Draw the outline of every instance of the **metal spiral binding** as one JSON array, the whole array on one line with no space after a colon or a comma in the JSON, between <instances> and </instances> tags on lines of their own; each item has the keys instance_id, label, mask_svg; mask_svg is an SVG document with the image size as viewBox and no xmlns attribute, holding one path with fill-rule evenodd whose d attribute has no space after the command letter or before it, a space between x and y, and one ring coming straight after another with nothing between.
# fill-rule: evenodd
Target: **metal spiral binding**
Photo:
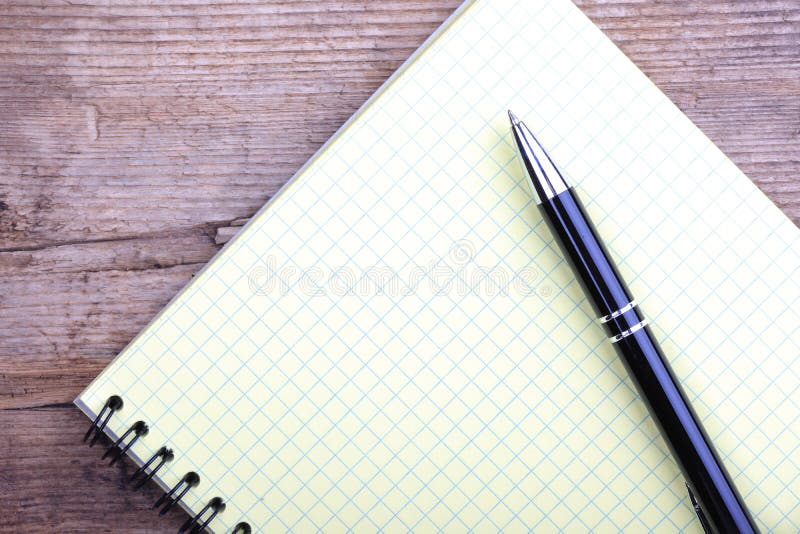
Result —
<instances>
[{"instance_id":1,"label":"metal spiral binding","mask_svg":"<svg viewBox=\"0 0 800 534\"><path fill-rule=\"evenodd\" d=\"M92 423L89 429L84 436L83 441L86 442L94 431L94 436L88 446L93 447L96 442L109 421L114 412L122 409L124 403L120 396L114 395L109 397L105 404Z\"/></svg>"},{"instance_id":2,"label":"metal spiral binding","mask_svg":"<svg viewBox=\"0 0 800 534\"><path fill-rule=\"evenodd\" d=\"M133 489L137 490L151 480L164 465L175 458L174 451L165 445L160 448L129 477L129 483L137 481ZM164 515L184 498L186 494L200 482L200 476L193 470L183 476L169 491L161 496L153 505L153 509L161 508L158 515ZM201 534L220 512L224 512L226 505L221 497L214 497L194 516L186 521L178 531L178 534ZM135 442L149 433L149 426L143 421L137 421L107 448L101 459L111 457L110 466L129 451ZM112 395L107 400L84 436L83 441L91 440L88 446L93 447L103 433L113 414L123 408L124 402L120 396ZM252 534L252 529L248 522L240 522L234 528L231 534Z\"/></svg>"},{"instance_id":3,"label":"metal spiral binding","mask_svg":"<svg viewBox=\"0 0 800 534\"><path fill-rule=\"evenodd\" d=\"M222 498L218 497L214 497L195 516L184 523L179 530L177 534L200 534L216 516L219 513L225 510L226 506ZM209 516L201 522L201 519L210 508L211 512Z\"/></svg>"},{"instance_id":4,"label":"metal spiral binding","mask_svg":"<svg viewBox=\"0 0 800 534\"><path fill-rule=\"evenodd\" d=\"M158 515L164 515L173 507L180 502L190 489L199 484L201 478L195 472L191 471L183 476L167 493L163 495L153 504L152 508L155 509L164 505Z\"/></svg>"},{"instance_id":5,"label":"metal spiral binding","mask_svg":"<svg viewBox=\"0 0 800 534\"><path fill-rule=\"evenodd\" d=\"M121 456L125 454L140 437L146 435L149 431L148 425L142 421L137 421L120 437L113 444L108 447L102 457L104 459L113 454L112 458L109 465L113 465ZM134 436L128 443L121 447L121 445L131 432L134 432Z\"/></svg>"},{"instance_id":6,"label":"metal spiral binding","mask_svg":"<svg viewBox=\"0 0 800 534\"><path fill-rule=\"evenodd\" d=\"M149 460L136 470L130 478L128 482L132 482L137 479L140 475L144 475L141 480L134 486L134 490L141 488L144 484L154 477L160 468L165 464L173 459L174 455L173 451L165 446L162 446L159 450L154 453ZM159 463L155 465L149 474L145 475L144 474L154 461L160 458Z\"/></svg>"}]
</instances>

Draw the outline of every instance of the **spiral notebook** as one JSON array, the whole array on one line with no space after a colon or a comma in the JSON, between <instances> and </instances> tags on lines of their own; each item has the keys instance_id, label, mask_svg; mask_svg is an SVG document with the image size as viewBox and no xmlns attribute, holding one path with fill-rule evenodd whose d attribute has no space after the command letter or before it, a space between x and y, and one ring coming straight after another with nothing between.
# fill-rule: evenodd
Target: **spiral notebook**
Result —
<instances>
[{"instance_id":1,"label":"spiral notebook","mask_svg":"<svg viewBox=\"0 0 800 534\"><path fill-rule=\"evenodd\" d=\"M113 395L123 407L103 412L97 424L115 441L140 420L150 427L126 452L156 482L188 511L213 532L476 531L698 530L681 475L533 203L515 155L505 109L513 108L534 130L584 200L747 503L763 530L800 530L800 365L800 232L569 0L476 0L465 3L158 316L75 401L93 421ZM190 471L200 480L195 486L184 483Z\"/></svg>"}]
</instances>

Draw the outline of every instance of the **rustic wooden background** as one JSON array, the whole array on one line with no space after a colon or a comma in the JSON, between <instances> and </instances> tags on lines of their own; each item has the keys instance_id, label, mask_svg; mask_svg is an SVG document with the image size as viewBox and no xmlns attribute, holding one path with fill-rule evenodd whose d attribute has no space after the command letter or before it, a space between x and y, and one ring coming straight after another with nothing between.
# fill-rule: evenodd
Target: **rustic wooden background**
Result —
<instances>
[{"instance_id":1,"label":"rustic wooden background","mask_svg":"<svg viewBox=\"0 0 800 534\"><path fill-rule=\"evenodd\" d=\"M161 519L148 509L159 493L154 486L135 493L124 482L132 464L110 467L100 461L101 451L80 444L88 422L70 402L79 392L240 227L458 5L460 0L266 0L217 3L208 1L0 0L0 496L0 531L13 532L174 532L184 519L179 511ZM796 0L666 2L655 0L580 0L580 7L797 223L800 218L800 6Z\"/></svg>"}]
</instances>

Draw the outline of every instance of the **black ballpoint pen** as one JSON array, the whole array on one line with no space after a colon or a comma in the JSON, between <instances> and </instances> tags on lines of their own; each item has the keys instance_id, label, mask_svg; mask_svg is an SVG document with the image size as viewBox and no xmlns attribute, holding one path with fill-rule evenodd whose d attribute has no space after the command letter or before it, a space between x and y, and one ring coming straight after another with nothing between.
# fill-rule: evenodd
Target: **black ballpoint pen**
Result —
<instances>
[{"instance_id":1,"label":"black ballpoint pen","mask_svg":"<svg viewBox=\"0 0 800 534\"><path fill-rule=\"evenodd\" d=\"M522 162L547 222L590 300L599 318L684 475L690 499L705 532L758 532L756 525L687 398L641 312L596 231L575 191L568 185L551 159L531 131L509 111L515 142Z\"/></svg>"}]
</instances>

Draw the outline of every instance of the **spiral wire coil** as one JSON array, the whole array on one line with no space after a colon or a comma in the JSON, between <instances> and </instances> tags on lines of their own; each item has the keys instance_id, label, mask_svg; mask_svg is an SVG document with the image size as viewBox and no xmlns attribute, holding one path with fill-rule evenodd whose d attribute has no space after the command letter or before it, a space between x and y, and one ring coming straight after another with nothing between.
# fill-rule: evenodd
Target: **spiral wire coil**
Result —
<instances>
[{"instance_id":1,"label":"spiral wire coil","mask_svg":"<svg viewBox=\"0 0 800 534\"><path fill-rule=\"evenodd\" d=\"M130 476L128 483L135 483L132 489L137 490L153 479L161 468L176 457L174 451L166 445L160 448ZM107 447L102 459L111 458L109 465L113 465L130 450L137 441L149 433L149 425L141 420L136 422ZM159 515L164 515L182 501L189 491L200 483L200 474L190 470L166 493L157 499L152 508L159 509ZM211 499L203 508L180 527L177 534L198 534L203 532L217 516L225 510L226 505L223 499L217 496ZM83 439L91 448L95 445L105 430L112 416L123 408L124 402L120 396L112 395L106 401L103 407L92 422ZM252 534L252 529L248 522L237 523L231 534Z\"/></svg>"}]
</instances>

